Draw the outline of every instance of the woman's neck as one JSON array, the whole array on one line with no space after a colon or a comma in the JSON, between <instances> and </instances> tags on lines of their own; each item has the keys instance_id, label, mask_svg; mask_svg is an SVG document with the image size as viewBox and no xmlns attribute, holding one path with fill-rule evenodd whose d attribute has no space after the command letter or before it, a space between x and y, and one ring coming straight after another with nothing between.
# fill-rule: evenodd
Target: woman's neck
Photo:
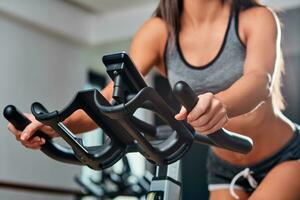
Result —
<instances>
[{"instance_id":1,"label":"woman's neck","mask_svg":"<svg viewBox=\"0 0 300 200\"><path fill-rule=\"evenodd\" d=\"M201 24L205 22L212 21L218 16L222 13L222 8L223 10L224 5L221 0L183 0L183 5L182 22L185 24L189 24L193 26L193 27L197 27L200 23Z\"/></svg>"}]
</instances>

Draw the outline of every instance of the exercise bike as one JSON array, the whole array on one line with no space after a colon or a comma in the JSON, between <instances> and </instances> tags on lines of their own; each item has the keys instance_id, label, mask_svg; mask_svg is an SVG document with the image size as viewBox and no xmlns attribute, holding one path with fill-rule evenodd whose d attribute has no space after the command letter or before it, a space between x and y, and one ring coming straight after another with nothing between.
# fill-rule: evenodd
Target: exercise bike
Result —
<instances>
[{"instance_id":1,"label":"exercise bike","mask_svg":"<svg viewBox=\"0 0 300 200\"><path fill-rule=\"evenodd\" d=\"M252 140L247 137L221 129L207 136L196 133L194 129L185 121L178 121L173 117L176 113L161 97L155 90L146 84L127 54L123 52L122 53L112 54L104 56L102 60L106 67L107 73L114 82L113 97L113 102L109 103L97 90L88 90L78 92L72 102L63 110L50 112L40 103L33 103L31 108L33 114L37 120L53 128L72 148L67 148L57 144L50 138L39 132L36 134L47 139L41 150L50 157L59 161L72 164L86 165L95 170L102 170L112 166L129 152L138 152L144 156L147 160L156 166L156 172L151 182L146 198L150 200L179 200L181 194L180 171L180 160L188 151L194 142L223 148L241 153L248 153L252 147ZM79 108L85 111L96 124L103 129L108 138L101 146L94 146L90 147L84 146L82 140L74 135L62 122ZM179 81L173 89L173 93L189 113L197 103L198 98L190 87L185 82ZM4 115L17 129L22 130L30 122L23 116L12 106L8 106L4 111ZM134 112L140 108L152 111L166 123L164 126L156 127L135 117Z\"/></svg>"}]
</instances>

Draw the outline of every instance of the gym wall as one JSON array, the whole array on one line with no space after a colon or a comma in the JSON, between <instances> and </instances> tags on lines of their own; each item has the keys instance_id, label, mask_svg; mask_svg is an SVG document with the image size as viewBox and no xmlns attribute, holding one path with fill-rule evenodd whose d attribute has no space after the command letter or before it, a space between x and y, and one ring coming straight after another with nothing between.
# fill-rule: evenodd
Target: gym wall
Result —
<instances>
[{"instance_id":1,"label":"gym wall","mask_svg":"<svg viewBox=\"0 0 300 200\"><path fill-rule=\"evenodd\" d=\"M283 77L283 84L282 91L287 103L285 114L293 120L299 124L300 122L300 111L299 107L300 99L300 87L299 83L300 65L300 22L299 24L300 16L300 7L297 7L281 13L279 15L283 25L282 42L283 52L285 63L285 74Z\"/></svg>"},{"instance_id":2,"label":"gym wall","mask_svg":"<svg viewBox=\"0 0 300 200\"><path fill-rule=\"evenodd\" d=\"M128 49L130 42L130 38L113 41L94 46L89 46L75 43L64 38L3 15L0 15L0 41L2 48L0 48L0 109L3 110L4 106L8 104L15 104L21 111L30 112L30 106L35 101L41 102L51 110L61 109L68 104L76 93L84 87L86 80L86 73L88 68L101 74L105 74L105 68L101 61L103 55L109 53L123 51ZM73 189L78 190L79 188L74 181L74 176L79 174L81 169L80 167L58 163L58 162L48 158L43 154L38 151L29 150L20 145L6 128L7 122L1 114L0 119L0 182L21 183L40 186ZM49 199L63 200L73 198L71 197L48 196L44 194L32 194L25 192L17 192L10 190L0 188L0 199L28 200ZM139 159L133 167L138 176L144 172L143 159ZM150 115L140 112L139 115L144 117L149 121L153 120ZM147 77L147 82L151 84L151 75ZM141 156L135 155L133 159Z\"/></svg>"},{"instance_id":3,"label":"gym wall","mask_svg":"<svg viewBox=\"0 0 300 200\"><path fill-rule=\"evenodd\" d=\"M0 15L0 106L2 111L6 104L13 104L23 111L29 112L30 106L35 101L41 101L51 109L59 109L66 105L71 99L76 91L83 88L85 80L85 72L89 62L87 58L88 53L86 48L69 42L65 40L11 19ZM81 168L59 163L49 158L37 151L26 149L18 143L6 128L7 122L1 114L0 117L0 180L5 181L57 187L62 188L77 188L73 180L73 177ZM0 199L30 200L37 199L47 199L46 195L40 196L33 196L26 193L21 194L4 189L0 189ZM57 197L49 197L49 199L60 199Z\"/></svg>"}]
</instances>

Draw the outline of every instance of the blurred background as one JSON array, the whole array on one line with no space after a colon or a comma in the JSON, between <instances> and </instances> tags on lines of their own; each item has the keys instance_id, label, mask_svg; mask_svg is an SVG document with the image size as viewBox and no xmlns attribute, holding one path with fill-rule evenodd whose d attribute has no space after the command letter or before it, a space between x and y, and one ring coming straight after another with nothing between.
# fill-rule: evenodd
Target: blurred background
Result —
<instances>
[{"instance_id":1,"label":"blurred background","mask_svg":"<svg viewBox=\"0 0 300 200\"><path fill-rule=\"evenodd\" d=\"M34 101L39 101L48 106L49 110L59 110L69 103L78 90L93 87L101 88L107 80L105 69L101 61L102 55L113 52L126 51L134 34L142 23L151 16L158 2L158 0L27 0L0 0L0 107L1 111L6 104L13 104L25 112L29 112L30 106ZM94 173L80 167L58 163L48 158L38 151L34 151L23 148L7 130L7 121L0 114L0 199L27 200L44 199L55 199L59 200L76 199L83 189L74 180L74 176L89 176ZM300 123L300 109L298 105L300 96L300 86L298 79L300 72L300 0L264 0L263 3L279 11L279 16L283 25L283 50L286 66L286 72L284 76L283 93L287 103L286 115L293 120ZM195 147L197 154L193 153L185 158L183 167L184 199L207 199L207 192L205 181L205 147ZM133 172L140 177L145 171L146 162L137 155L130 159L135 161ZM166 82L153 72L146 78L149 84L159 85ZM151 116L146 113L139 114L147 119L152 120ZM195 162L196 158L200 162Z\"/></svg>"}]
</instances>

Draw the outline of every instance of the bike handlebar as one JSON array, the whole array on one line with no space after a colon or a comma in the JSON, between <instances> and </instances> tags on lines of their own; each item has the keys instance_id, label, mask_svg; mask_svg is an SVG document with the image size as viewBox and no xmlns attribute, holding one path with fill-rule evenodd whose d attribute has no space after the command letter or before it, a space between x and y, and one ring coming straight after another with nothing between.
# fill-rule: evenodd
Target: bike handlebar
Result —
<instances>
[{"instance_id":1,"label":"bike handlebar","mask_svg":"<svg viewBox=\"0 0 300 200\"><path fill-rule=\"evenodd\" d=\"M41 149L45 154L54 159L62 162L88 166L93 169L100 170L111 166L123 157L126 153L130 152L137 151L144 155L147 160L158 165L163 165L172 163L181 158L189 149L193 142L198 142L223 148L241 153L247 153L251 151L252 147L252 140L248 137L244 136L221 129L207 136L196 133L194 129L185 121L178 121L174 118L175 112L161 97L153 88L147 86L128 56L124 53L104 56L103 60L107 68L108 73L114 82L114 104L110 104L100 92L95 90L80 91L69 105L61 111L48 112L46 108L40 103L34 103L32 106L32 112L36 119L44 124L52 127L72 148L67 148L57 144L43 132L39 131L35 134L46 139L46 142ZM62 122L74 112L79 109L83 110L102 129L109 139L99 146L88 147L84 145L81 139L76 137ZM184 82L178 82L175 86L173 91L175 95L186 109L189 113L198 102L198 98L189 86ZM165 130L159 129L145 122L134 117L134 113L138 108L143 108L152 111L164 121L170 127ZM22 131L31 122L13 106L9 105L4 110L4 117L13 124L17 129Z\"/></svg>"},{"instance_id":2,"label":"bike handlebar","mask_svg":"<svg viewBox=\"0 0 300 200\"><path fill-rule=\"evenodd\" d=\"M37 131L34 135L34 136L38 136L45 139L45 144L41 146L41 151L48 156L53 159L61 162L79 165L83 165L79 161L74 154L73 150L70 148L65 147L54 142L54 140L52 139L47 135L41 131ZM17 130L22 131L32 122L25 116L13 105L9 105L4 108L3 114L6 119L12 124L14 125Z\"/></svg>"},{"instance_id":3,"label":"bike handlebar","mask_svg":"<svg viewBox=\"0 0 300 200\"><path fill-rule=\"evenodd\" d=\"M217 146L226 149L242 153L248 153L251 151L253 143L251 139L251 138L235 133L229 131L222 128L215 132L207 135L207 136L199 136L198 137L199 133L196 133L196 140L200 140L202 141L204 137L206 137L211 141ZM182 105L186 108L188 113L191 112L197 103L199 99L193 91L188 84L183 81L180 81L175 84L173 91L176 97Z\"/></svg>"}]
</instances>

